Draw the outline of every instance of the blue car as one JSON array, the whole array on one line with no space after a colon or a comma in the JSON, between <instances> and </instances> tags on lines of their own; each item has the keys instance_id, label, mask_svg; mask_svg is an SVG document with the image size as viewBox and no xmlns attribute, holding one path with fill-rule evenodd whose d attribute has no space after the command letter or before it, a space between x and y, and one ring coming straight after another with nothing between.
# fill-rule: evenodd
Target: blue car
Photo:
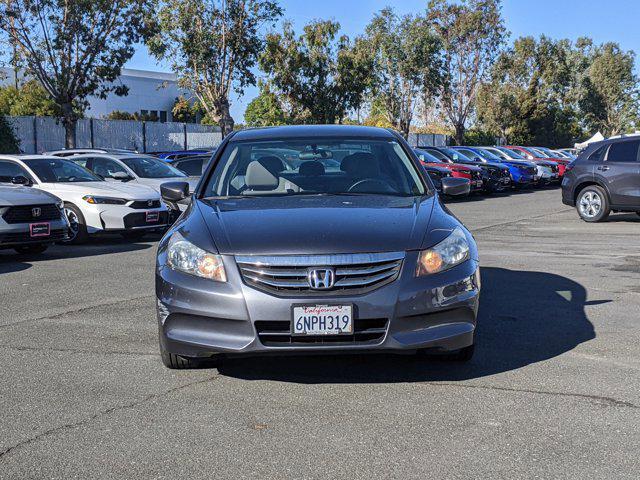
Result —
<instances>
[{"instance_id":1,"label":"blue car","mask_svg":"<svg viewBox=\"0 0 640 480\"><path fill-rule=\"evenodd\" d=\"M508 160L501 158L487 150L480 147L471 147L464 146L460 147L451 147L460 151L466 156L478 162L487 163L500 163L509 168L509 172L514 186L519 187L529 186L535 183L539 180L537 173L537 168L535 164L526 161Z\"/></svg>"}]
</instances>

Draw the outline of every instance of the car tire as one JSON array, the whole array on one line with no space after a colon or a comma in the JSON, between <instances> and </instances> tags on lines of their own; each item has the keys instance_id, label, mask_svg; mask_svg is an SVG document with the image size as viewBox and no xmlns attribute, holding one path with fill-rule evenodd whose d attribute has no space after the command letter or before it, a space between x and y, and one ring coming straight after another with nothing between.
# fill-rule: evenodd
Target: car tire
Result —
<instances>
[{"instance_id":1,"label":"car tire","mask_svg":"<svg viewBox=\"0 0 640 480\"><path fill-rule=\"evenodd\" d=\"M580 217L586 222L593 223L600 222L606 220L610 213L610 205L606 191L601 187L597 185L589 185L580 191L577 197L576 204L576 208Z\"/></svg>"},{"instance_id":2,"label":"car tire","mask_svg":"<svg viewBox=\"0 0 640 480\"><path fill-rule=\"evenodd\" d=\"M200 362L194 358L184 357L170 353L162 349L160 350L162 362L164 366L170 369L192 369L200 367Z\"/></svg>"},{"instance_id":3,"label":"car tire","mask_svg":"<svg viewBox=\"0 0 640 480\"><path fill-rule=\"evenodd\" d=\"M125 239L131 241L139 241L143 239L144 237L148 232L144 231L129 231L121 233L121 236Z\"/></svg>"},{"instance_id":4,"label":"car tire","mask_svg":"<svg viewBox=\"0 0 640 480\"><path fill-rule=\"evenodd\" d=\"M25 245L14 247L15 251L20 254L40 254L47 250L49 246L48 244L36 244L34 245Z\"/></svg>"},{"instance_id":5,"label":"car tire","mask_svg":"<svg viewBox=\"0 0 640 480\"><path fill-rule=\"evenodd\" d=\"M84 243L88 240L88 235L85 218L79 208L75 205L71 203L64 203L64 211L70 224L69 233L69 239L61 243L70 244L79 244Z\"/></svg>"},{"instance_id":6,"label":"car tire","mask_svg":"<svg viewBox=\"0 0 640 480\"><path fill-rule=\"evenodd\" d=\"M462 363L470 361L473 357L475 349L475 343L469 346L461 349L456 352L449 355L447 357L448 360Z\"/></svg>"}]
</instances>

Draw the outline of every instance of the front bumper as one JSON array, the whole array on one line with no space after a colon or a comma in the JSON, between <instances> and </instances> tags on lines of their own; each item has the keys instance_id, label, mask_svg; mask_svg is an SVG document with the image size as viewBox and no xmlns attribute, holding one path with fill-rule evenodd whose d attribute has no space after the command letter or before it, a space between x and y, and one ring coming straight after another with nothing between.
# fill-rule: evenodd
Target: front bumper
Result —
<instances>
[{"instance_id":1,"label":"front bumper","mask_svg":"<svg viewBox=\"0 0 640 480\"><path fill-rule=\"evenodd\" d=\"M417 258L417 252L408 252L400 276L395 281L363 295L327 297L277 297L244 284L233 257L223 256L229 282L219 283L181 273L164 266L159 267L156 272L157 312L161 343L164 349L175 354L191 357L206 357L216 353L237 354L251 354L352 351L410 351L418 349L432 349L436 351L453 351L473 344L480 289L478 262L470 259L448 271L427 277L415 278L413 267ZM272 324L275 328L291 320L291 307L295 304L322 305L331 304L353 304L355 334L344 339L335 337L312 338L302 337L279 338L278 342L261 334ZM377 331L382 330L378 335L366 335L367 325L373 325Z\"/></svg>"},{"instance_id":2,"label":"front bumper","mask_svg":"<svg viewBox=\"0 0 640 480\"><path fill-rule=\"evenodd\" d=\"M87 226L88 233L96 233L106 231L117 231L150 230L164 228L169 225L169 216L167 208L163 205L161 208L139 209L134 209L124 205L103 205L105 204L94 205L88 204L80 206ZM147 221L147 212L157 213L157 220Z\"/></svg>"},{"instance_id":3,"label":"front bumper","mask_svg":"<svg viewBox=\"0 0 640 480\"><path fill-rule=\"evenodd\" d=\"M50 244L59 241L65 240L68 236L68 224L66 220L62 218L58 220L42 222L31 222L34 223L49 223L49 235L39 236L32 236L29 223L8 224L0 217L0 248L12 248L16 246L34 244Z\"/></svg>"}]
</instances>

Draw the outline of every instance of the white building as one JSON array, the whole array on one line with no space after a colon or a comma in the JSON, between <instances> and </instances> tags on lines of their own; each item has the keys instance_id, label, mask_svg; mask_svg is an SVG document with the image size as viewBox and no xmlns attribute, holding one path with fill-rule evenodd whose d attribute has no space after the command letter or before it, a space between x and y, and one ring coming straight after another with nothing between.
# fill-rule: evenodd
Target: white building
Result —
<instances>
[{"instance_id":1,"label":"white building","mask_svg":"<svg viewBox=\"0 0 640 480\"><path fill-rule=\"evenodd\" d=\"M113 93L109 93L106 99L91 97L89 101L89 107L85 113L85 117L103 118L113 111L120 111L145 115L155 116L162 122L173 121L171 111L175 101L180 95L190 99L189 92L178 87L175 74L132 69L123 69L120 77L115 83L119 85L125 85L130 89L127 96L118 96ZM0 69L4 75L0 75L0 85L11 84L15 73L9 68Z\"/></svg>"}]
</instances>

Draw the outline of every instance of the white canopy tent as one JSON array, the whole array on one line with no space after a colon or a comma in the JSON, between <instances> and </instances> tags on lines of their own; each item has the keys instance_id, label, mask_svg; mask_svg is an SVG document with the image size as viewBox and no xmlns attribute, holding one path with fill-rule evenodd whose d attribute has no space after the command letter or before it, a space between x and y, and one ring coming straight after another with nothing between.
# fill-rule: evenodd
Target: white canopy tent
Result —
<instances>
[{"instance_id":1,"label":"white canopy tent","mask_svg":"<svg viewBox=\"0 0 640 480\"><path fill-rule=\"evenodd\" d=\"M582 150L586 148L589 144L605 140L605 137L599 132L596 133L596 134L589 139L584 142L575 144L575 148L578 150Z\"/></svg>"}]
</instances>

